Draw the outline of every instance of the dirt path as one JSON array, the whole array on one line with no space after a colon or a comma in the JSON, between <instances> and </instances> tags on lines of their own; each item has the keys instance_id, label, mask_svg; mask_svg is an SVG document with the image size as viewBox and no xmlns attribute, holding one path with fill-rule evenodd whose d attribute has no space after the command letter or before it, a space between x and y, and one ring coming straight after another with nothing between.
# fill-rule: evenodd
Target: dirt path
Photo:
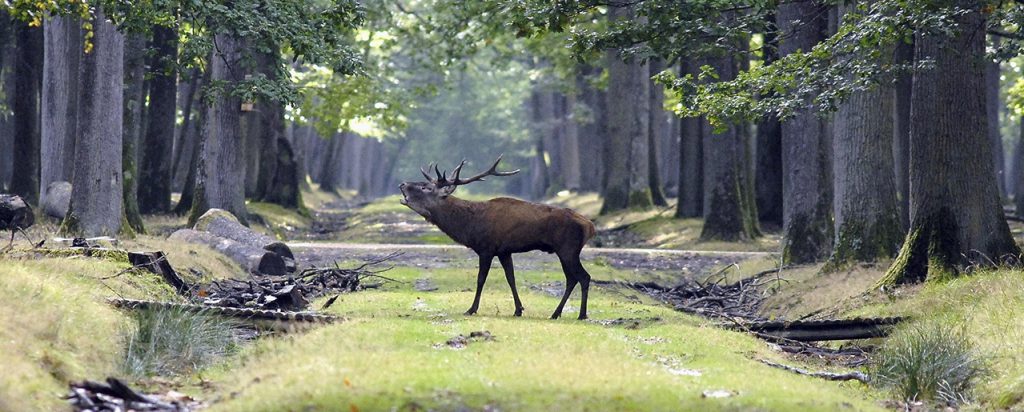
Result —
<instances>
[{"instance_id":1,"label":"dirt path","mask_svg":"<svg viewBox=\"0 0 1024 412\"><path fill-rule=\"evenodd\" d=\"M455 245L374 244L364 243L339 243L293 242L288 245L295 250L297 259L306 264L321 265L344 260L372 260L397 252L403 253L391 262L396 265L421 267L430 269L448 267L469 268L476 267L476 254L466 247ZM699 275L724 265L737 263L750 259L769 258L772 253L758 252L695 251L626 248L588 248L583 251L582 257L585 262L603 264L622 270L681 272L693 275ZM557 265L557 260L552 255L540 252L531 252L514 256L516 267L526 270L536 270L548 265Z\"/></svg>"}]
</instances>

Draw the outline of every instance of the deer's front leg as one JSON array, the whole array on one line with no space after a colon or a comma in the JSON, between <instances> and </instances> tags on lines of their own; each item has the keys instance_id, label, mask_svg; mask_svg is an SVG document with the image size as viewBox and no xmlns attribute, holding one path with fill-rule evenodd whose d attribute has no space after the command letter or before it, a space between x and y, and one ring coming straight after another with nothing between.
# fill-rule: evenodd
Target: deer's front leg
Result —
<instances>
[{"instance_id":1,"label":"deer's front leg","mask_svg":"<svg viewBox=\"0 0 1024 412\"><path fill-rule=\"evenodd\" d=\"M524 309L517 291L515 280L512 256L510 255L503 255L499 256L499 260L504 270L507 281L512 291L515 305L515 309L514 316L522 316L523 309Z\"/></svg>"},{"instance_id":2,"label":"deer's front leg","mask_svg":"<svg viewBox=\"0 0 1024 412\"><path fill-rule=\"evenodd\" d=\"M493 256L489 255L479 255L479 267L476 292L473 304L465 313L465 315L474 315L478 310L482 292L487 276L489 272Z\"/></svg>"}]
</instances>

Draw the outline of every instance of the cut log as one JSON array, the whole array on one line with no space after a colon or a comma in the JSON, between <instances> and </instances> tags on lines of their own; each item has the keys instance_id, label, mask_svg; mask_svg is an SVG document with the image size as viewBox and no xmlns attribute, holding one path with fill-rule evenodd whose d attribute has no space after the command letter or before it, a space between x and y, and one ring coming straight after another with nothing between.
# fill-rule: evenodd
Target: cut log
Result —
<instances>
[{"instance_id":1,"label":"cut log","mask_svg":"<svg viewBox=\"0 0 1024 412\"><path fill-rule=\"evenodd\" d=\"M285 258L294 260L294 256L289 247L264 234L252 230L240 223L237 218L227 211L220 209L210 209L199 218L193 229L205 232L251 246L271 251Z\"/></svg>"},{"instance_id":2,"label":"cut log","mask_svg":"<svg viewBox=\"0 0 1024 412\"><path fill-rule=\"evenodd\" d=\"M71 183L64 181L56 181L49 184L42 199L41 209L44 214L54 218L63 219L67 214L70 204L72 188Z\"/></svg>"},{"instance_id":3,"label":"cut log","mask_svg":"<svg viewBox=\"0 0 1024 412\"><path fill-rule=\"evenodd\" d=\"M9 230L14 231L31 227L34 223L34 215L31 208L19 195L0 194L0 230Z\"/></svg>"},{"instance_id":4,"label":"cut log","mask_svg":"<svg viewBox=\"0 0 1024 412\"><path fill-rule=\"evenodd\" d=\"M203 244L211 247L241 265L244 270L254 273L270 275L284 275L288 272L285 259L276 253L255 246L218 236L211 233L190 229L181 229L172 234L168 239L197 244Z\"/></svg>"}]
</instances>

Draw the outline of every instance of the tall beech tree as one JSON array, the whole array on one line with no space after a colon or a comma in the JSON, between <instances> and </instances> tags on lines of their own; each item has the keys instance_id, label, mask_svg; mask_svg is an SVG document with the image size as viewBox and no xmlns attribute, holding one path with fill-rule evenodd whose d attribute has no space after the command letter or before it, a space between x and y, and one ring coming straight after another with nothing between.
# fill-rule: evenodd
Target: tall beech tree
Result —
<instances>
[{"instance_id":1,"label":"tall beech tree","mask_svg":"<svg viewBox=\"0 0 1024 412\"><path fill-rule=\"evenodd\" d=\"M73 16L55 16L44 23L44 56L42 85L42 116L39 190L42 198L50 183L57 181L72 181L74 166L75 141L78 134L79 86L80 62L83 51L81 20Z\"/></svg>"},{"instance_id":2,"label":"tall beech tree","mask_svg":"<svg viewBox=\"0 0 1024 412\"><path fill-rule=\"evenodd\" d=\"M882 81L875 87L851 94L834 115L833 149L835 238L833 248L826 269L837 269L852 261L870 261L894 256L903 235L896 198L894 163L892 154L893 142L894 94L889 82ZM856 5L839 5L839 18L853 11ZM880 53L885 60L889 53Z\"/></svg>"},{"instance_id":3,"label":"tall beech tree","mask_svg":"<svg viewBox=\"0 0 1024 412\"><path fill-rule=\"evenodd\" d=\"M123 53L124 59L123 71L124 75L123 97L122 156L121 164L124 185L123 196L123 208L127 223L137 232L144 232L144 225L139 207L137 194L139 186L139 155L145 126L144 119L146 111L146 55L147 33L139 31L128 33L124 41Z\"/></svg>"},{"instance_id":4,"label":"tall beech tree","mask_svg":"<svg viewBox=\"0 0 1024 412\"><path fill-rule=\"evenodd\" d=\"M807 105L781 124L783 184L783 261L787 263L805 263L818 261L828 257L833 234L832 217L832 188L827 121L812 108ZM776 13L777 25L780 31L779 50L781 55L802 51L808 51L826 37L828 25L828 12L826 7L816 1L780 3Z\"/></svg>"},{"instance_id":5,"label":"tall beech tree","mask_svg":"<svg viewBox=\"0 0 1024 412\"><path fill-rule=\"evenodd\" d=\"M146 117L147 126L141 140L143 142L142 155L139 164L141 184L138 189L138 201L139 209L143 214L164 213L170 211L171 179L171 159L176 117L178 33L175 27L155 26L152 30L152 48L155 54L150 70L149 104Z\"/></svg>"},{"instance_id":6,"label":"tall beech tree","mask_svg":"<svg viewBox=\"0 0 1024 412\"><path fill-rule=\"evenodd\" d=\"M723 129L713 130L703 136L703 207L704 225L699 239L707 241L712 240L729 241L750 240L760 236L756 218L753 213L748 190L749 179L744 176L749 163L746 154L747 141L743 125L729 125ZM736 76L739 66L735 54L723 50L723 56L708 59L710 64L722 78L729 79Z\"/></svg>"},{"instance_id":7,"label":"tall beech tree","mask_svg":"<svg viewBox=\"0 0 1024 412\"><path fill-rule=\"evenodd\" d=\"M986 116L985 75L985 18L978 3L968 0L947 0L936 2L933 7L959 7L966 11L955 16L956 30L952 32L918 32L915 37L915 61L934 61L934 69L916 71L913 76L910 121L910 228L897 258L879 283L883 286L953 276L972 262L985 263L1020 254L1005 220L994 170Z\"/></svg>"},{"instance_id":8,"label":"tall beech tree","mask_svg":"<svg viewBox=\"0 0 1024 412\"><path fill-rule=\"evenodd\" d=\"M245 225L249 219L245 204L245 153L240 132L240 109L242 101L240 97L223 91L216 95L208 110L199 157L192 208L188 219L190 225L194 224L203 213L212 208L222 209L231 213ZM224 33L214 36L214 51L210 65L211 82L222 84L236 84L242 80L241 59L241 43L235 34Z\"/></svg>"},{"instance_id":9,"label":"tall beech tree","mask_svg":"<svg viewBox=\"0 0 1024 412\"><path fill-rule=\"evenodd\" d=\"M123 111L115 108L123 108L124 67L123 62L125 36L106 18L102 8L98 7L91 22L93 28L92 49L83 56L81 63L79 134L75 149L75 169L70 206L61 228L62 233L78 236L116 235L129 228L124 227L122 166L121 162L123 117Z\"/></svg>"},{"instance_id":10,"label":"tall beech tree","mask_svg":"<svg viewBox=\"0 0 1024 412\"><path fill-rule=\"evenodd\" d=\"M11 188L12 192L22 197L28 202L37 204L39 196L40 150L40 94L43 66L43 30L38 27L33 27L21 22L14 22L15 30L16 53L14 57L15 87L12 107L14 127L14 136L13 143L14 161Z\"/></svg>"}]
</instances>

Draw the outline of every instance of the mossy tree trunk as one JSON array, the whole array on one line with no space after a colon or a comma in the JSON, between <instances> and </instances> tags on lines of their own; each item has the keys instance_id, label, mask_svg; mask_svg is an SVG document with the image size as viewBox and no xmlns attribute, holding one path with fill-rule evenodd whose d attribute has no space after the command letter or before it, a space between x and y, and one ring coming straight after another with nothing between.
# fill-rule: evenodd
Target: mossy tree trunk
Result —
<instances>
[{"instance_id":1,"label":"mossy tree trunk","mask_svg":"<svg viewBox=\"0 0 1024 412\"><path fill-rule=\"evenodd\" d=\"M893 155L898 205L899 209L901 227L905 232L909 226L909 187L910 119L911 87L912 78L910 73L899 73L893 86L894 86L894 106L893 110L894 130ZM913 63L913 44L899 43L896 48L894 59L896 64L904 64Z\"/></svg>"},{"instance_id":2,"label":"mossy tree trunk","mask_svg":"<svg viewBox=\"0 0 1024 412\"><path fill-rule=\"evenodd\" d=\"M834 115L833 148L835 238L832 253L824 270L836 270L852 262L869 262L894 256L903 235L899 221L892 151L893 137L893 91L886 81L872 89L855 92L842 104ZM839 5L840 18L856 5Z\"/></svg>"},{"instance_id":3,"label":"mossy tree trunk","mask_svg":"<svg viewBox=\"0 0 1024 412\"><path fill-rule=\"evenodd\" d=\"M944 2L944 6L964 7L968 12L956 18L959 31L954 35L917 33L915 45L915 59L935 61L934 69L914 72L912 88L910 154L910 230L895 261L878 285L883 286L954 276L967 264L986 264L1020 252L1012 237L1004 217L989 144L984 82L985 58L985 19L973 1Z\"/></svg>"},{"instance_id":4,"label":"mossy tree trunk","mask_svg":"<svg viewBox=\"0 0 1024 412\"><path fill-rule=\"evenodd\" d=\"M648 149L650 89L649 70L646 63L635 61L624 61L617 51L611 50L606 55L608 62L608 130L605 167L608 179L601 211L604 214L629 208L645 209L651 207L653 203L650 189L648 160L650 155ZM609 20L633 19L633 11L627 8L611 8Z\"/></svg>"},{"instance_id":5,"label":"mossy tree trunk","mask_svg":"<svg viewBox=\"0 0 1024 412\"><path fill-rule=\"evenodd\" d=\"M208 112L205 132L203 136L198 164L195 191L189 221L191 225L204 213L213 207L225 210L236 216L242 224L247 224L248 215L245 204L245 184L246 176L245 149L242 145L242 138L240 128L240 113L241 99L228 93L229 88L216 95ZM242 80L241 75L240 56L242 51L240 41L232 34L219 34L214 37L215 53L210 65L211 81L235 84Z\"/></svg>"},{"instance_id":6,"label":"mossy tree trunk","mask_svg":"<svg viewBox=\"0 0 1024 412\"><path fill-rule=\"evenodd\" d=\"M649 170L649 186L653 204L660 207L669 206L662 186L660 163L660 158L666 136L671 133L671 125L669 121L669 114L664 108L664 86L657 84L652 80L648 80L650 89L649 98L648 166ZM665 69L664 61L660 59L653 59L648 63L649 69L648 78L658 74Z\"/></svg>"},{"instance_id":7,"label":"mossy tree trunk","mask_svg":"<svg viewBox=\"0 0 1024 412\"><path fill-rule=\"evenodd\" d=\"M747 173L748 161L746 150L746 134L742 125L731 125L723 131L705 133L703 144L703 191L703 215L705 220L700 239L704 241L716 240L723 241L737 241L750 240L759 236L756 218L751 212ZM736 57L730 54L723 56L711 58L708 63L716 70L721 80L729 80L735 78L738 68Z\"/></svg>"},{"instance_id":8,"label":"mossy tree trunk","mask_svg":"<svg viewBox=\"0 0 1024 412\"><path fill-rule=\"evenodd\" d=\"M830 157L830 145L828 141L828 122L816 113L814 108L806 107L781 124L782 143L783 191L783 262L796 264L814 262L825 259L829 254L833 236L832 215L832 187ZM827 8L816 1L779 4L776 15L777 23L780 32L779 51L782 56L799 51L808 51L825 37L828 29Z\"/></svg>"},{"instance_id":9,"label":"mossy tree trunk","mask_svg":"<svg viewBox=\"0 0 1024 412\"><path fill-rule=\"evenodd\" d=\"M76 143L75 160L76 165L70 207L62 225L61 232L69 235L80 236L116 235L130 229L126 224L123 210L122 143L124 83L124 37L105 16L101 9L97 9L92 23L94 32L92 51L84 55L82 60L79 129L80 134Z\"/></svg>"},{"instance_id":10,"label":"mossy tree trunk","mask_svg":"<svg viewBox=\"0 0 1024 412\"><path fill-rule=\"evenodd\" d=\"M123 208L128 223L136 232L144 232L144 227L138 203L139 174L138 155L142 138L145 131L143 120L146 103L146 90L144 85L146 61L146 37L140 33L129 33L124 40L124 80L122 142L122 173L124 185L123 194Z\"/></svg>"}]
</instances>

